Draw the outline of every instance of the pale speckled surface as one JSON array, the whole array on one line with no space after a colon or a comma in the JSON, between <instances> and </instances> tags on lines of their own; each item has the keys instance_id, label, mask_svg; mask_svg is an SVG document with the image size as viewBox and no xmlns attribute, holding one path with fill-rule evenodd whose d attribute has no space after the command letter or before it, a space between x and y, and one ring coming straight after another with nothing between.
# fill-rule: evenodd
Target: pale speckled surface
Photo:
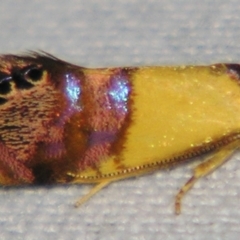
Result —
<instances>
[{"instance_id":1,"label":"pale speckled surface","mask_svg":"<svg viewBox=\"0 0 240 240\"><path fill-rule=\"evenodd\" d=\"M0 53L18 53L28 49L42 49L67 60L86 66L151 65L192 63L197 64L219 62L240 62L240 6L237 0L194 1L190 0L152 0L148 1L138 0L130 0L114 1L110 0L94 1L60 0L44 1L11 1L0 2ZM72 203L89 189L89 186L79 186L40 188L0 189L0 239L138 239L142 240L149 239L238 239L240 235L240 155L235 155L233 159L216 172L199 182L184 200L183 213L177 217L173 214L173 200L178 188L190 177L191 169L187 167L168 172L158 173L153 175L114 183L96 196L84 206L77 210L72 207Z\"/></svg>"}]
</instances>

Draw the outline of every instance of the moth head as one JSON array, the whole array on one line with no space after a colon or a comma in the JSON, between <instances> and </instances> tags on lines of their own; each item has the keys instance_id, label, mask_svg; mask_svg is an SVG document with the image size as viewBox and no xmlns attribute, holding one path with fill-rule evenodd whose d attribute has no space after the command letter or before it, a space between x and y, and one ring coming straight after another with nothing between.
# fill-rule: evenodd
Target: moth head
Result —
<instances>
[{"instance_id":1,"label":"moth head","mask_svg":"<svg viewBox=\"0 0 240 240\"><path fill-rule=\"evenodd\" d=\"M65 72L67 72L69 68L73 68L73 65L67 63L50 55L45 53L41 54L35 52L30 54L21 56L11 55L4 55L0 56L0 105L6 103L10 99L20 94L22 96L28 96L28 92L33 90L37 87L41 88L42 90L47 89L47 86L51 86L56 88L60 86L62 81L61 80L64 76Z\"/></svg>"}]
</instances>

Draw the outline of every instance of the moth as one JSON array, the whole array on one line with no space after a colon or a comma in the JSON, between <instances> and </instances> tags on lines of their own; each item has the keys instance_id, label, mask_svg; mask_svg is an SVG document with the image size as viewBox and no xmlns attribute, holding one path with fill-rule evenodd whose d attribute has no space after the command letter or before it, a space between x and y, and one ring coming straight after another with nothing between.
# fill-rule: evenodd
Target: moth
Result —
<instances>
[{"instance_id":1,"label":"moth","mask_svg":"<svg viewBox=\"0 0 240 240\"><path fill-rule=\"evenodd\" d=\"M80 205L111 182L152 172L161 169L168 169L182 164L204 154L208 154L200 164L194 168L193 175L176 196L175 205L175 211L178 215L181 210L181 200L198 179L213 171L221 165L239 148L240 142L240 64L217 64L206 66L186 66L138 67L125 67L90 69L68 63L49 54L33 52L25 55L0 55L0 184L4 186L65 183L91 183L96 185L89 192L75 204Z\"/></svg>"}]
</instances>

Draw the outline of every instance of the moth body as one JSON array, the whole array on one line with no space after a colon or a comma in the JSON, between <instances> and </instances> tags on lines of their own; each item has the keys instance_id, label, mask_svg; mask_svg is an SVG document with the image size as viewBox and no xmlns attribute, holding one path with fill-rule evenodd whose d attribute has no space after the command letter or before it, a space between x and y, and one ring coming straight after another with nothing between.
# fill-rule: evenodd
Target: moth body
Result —
<instances>
[{"instance_id":1,"label":"moth body","mask_svg":"<svg viewBox=\"0 0 240 240\"><path fill-rule=\"evenodd\" d=\"M236 64L219 64L207 66L153 67L129 67L90 69L67 63L50 55L34 53L26 56L2 55L0 59L0 184L7 185L70 183L96 183L97 185L76 204L81 204L102 188L114 181L147 173L155 170L172 168L203 154L210 153L212 156L195 168L193 176L181 189L176 198L175 210L179 214L181 200L184 194L192 187L196 180L214 170L219 166L239 147L240 129L240 92L239 81L240 67Z\"/></svg>"}]
</instances>

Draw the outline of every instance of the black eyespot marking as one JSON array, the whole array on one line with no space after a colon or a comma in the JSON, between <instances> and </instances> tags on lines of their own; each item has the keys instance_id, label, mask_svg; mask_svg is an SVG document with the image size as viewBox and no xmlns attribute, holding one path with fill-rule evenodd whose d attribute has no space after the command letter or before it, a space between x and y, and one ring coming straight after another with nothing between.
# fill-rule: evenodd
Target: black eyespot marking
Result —
<instances>
[{"instance_id":1,"label":"black eyespot marking","mask_svg":"<svg viewBox=\"0 0 240 240\"><path fill-rule=\"evenodd\" d=\"M20 71L14 71L12 74L12 78L15 83L17 88L20 89L29 89L34 86L34 85L27 81L26 80L23 75Z\"/></svg>"},{"instance_id":2,"label":"black eyespot marking","mask_svg":"<svg viewBox=\"0 0 240 240\"><path fill-rule=\"evenodd\" d=\"M42 67L39 67L35 65L31 65L20 69L18 68L13 68L12 71L11 75L12 79L16 85L17 88L20 89L29 89L33 87L34 87L33 81L34 82L41 80L43 74L43 70Z\"/></svg>"},{"instance_id":3,"label":"black eyespot marking","mask_svg":"<svg viewBox=\"0 0 240 240\"><path fill-rule=\"evenodd\" d=\"M5 73L1 72L0 73L0 94L8 94L11 90L10 79L11 81L11 76Z\"/></svg>"},{"instance_id":4,"label":"black eyespot marking","mask_svg":"<svg viewBox=\"0 0 240 240\"><path fill-rule=\"evenodd\" d=\"M28 68L24 75L26 76L24 77L31 79L33 81L37 81L41 79L43 74L43 69L36 66L30 66L29 69Z\"/></svg>"},{"instance_id":5,"label":"black eyespot marking","mask_svg":"<svg viewBox=\"0 0 240 240\"><path fill-rule=\"evenodd\" d=\"M6 103L7 101L7 99L3 98L0 97L0 105L2 105Z\"/></svg>"},{"instance_id":6,"label":"black eyespot marking","mask_svg":"<svg viewBox=\"0 0 240 240\"><path fill-rule=\"evenodd\" d=\"M9 81L2 81L0 84L0 94L5 95L3 94L8 94L11 90L11 86Z\"/></svg>"}]
</instances>

